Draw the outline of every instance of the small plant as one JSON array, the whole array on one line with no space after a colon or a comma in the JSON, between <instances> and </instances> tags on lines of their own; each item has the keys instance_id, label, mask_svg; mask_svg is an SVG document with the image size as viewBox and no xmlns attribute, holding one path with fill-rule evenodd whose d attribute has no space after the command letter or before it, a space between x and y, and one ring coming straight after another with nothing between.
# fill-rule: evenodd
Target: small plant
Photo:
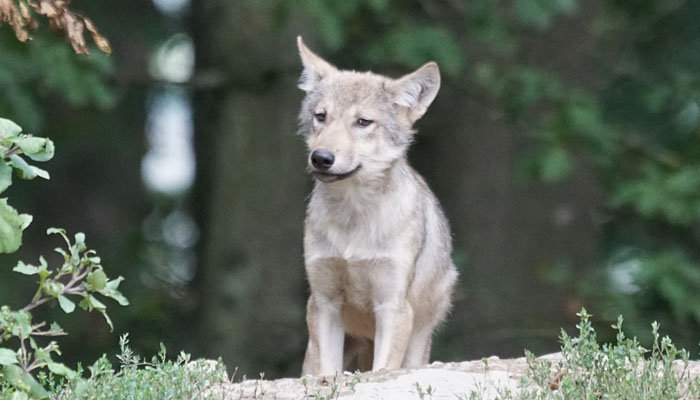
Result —
<instances>
[{"instance_id":1,"label":"small plant","mask_svg":"<svg viewBox=\"0 0 700 400\"><path fill-rule=\"evenodd\" d=\"M348 380L346 384L354 393L357 384L362 382L366 379L363 379L362 374L360 370L356 370Z\"/></svg>"},{"instance_id":2,"label":"small plant","mask_svg":"<svg viewBox=\"0 0 700 400\"><path fill-rule=\"evenodd\" d=\"M416 382L415 384L416 390L420 400L423 400L428 399L432 400L433 394L435 393L435 389L430 385L426 386L428 387L424 389L423 388L420 384L421 383Z\"/></svg>"},{"instance_id":3,"label":"small plant","mask_svg":"<svg viewBox=\"0 0 700 400\"><path fill-rule=\"evenodd\" d=\"M203 360L192 361L189 354L181 352L175 360L168 360L165 346L161 344L159 353L149 360L135 354L129 346L128 334L120 337L120 353L117 357L121 367L115 371L105 355L88 368L90 378L73 380L53 392L56 399L84 400L105 399L219 399L228 398L222 385L231 382L227 379L226 368L220 359L216 363Z\"/></svg>"},{"instance_id":4,"label":"small plant","mask_svg":"<svg viewBox=\"0 0 700 400\"><path fill-rule=\"evenodd\" d=\"M650 400L695 399L700 398L700 378L691 379L688 372L689 352L676 347L668 336L661 337L658 323L652 323L652 332L653 342L650 350L642 347L637 339L627 337L622 330L623 317L619 317L617 323L611 326L617 331L615 343L599 344L590 320L592 316L583 308L579 314L580 321L576 326L578 330L578 337L571 337L563 329L560 336L563 361L555 365L546 360L538 360L531 352L526 352L528 370L521 385L521 389L516 393L508 392L500 393L500 399L545 400L586 399L646 399ZM483 399L483 395L473 392L467 397L471 399Z\"/></svg>"},{"instance_id":5,"label":"small plant","mask_svg":"<svg viewBox=\"0 0 700 400\"><path fill-rule=\"evenodd\" d=\"M265 373L261 371L259 375L260 379L256 381L256 385L254 393L254 398L263 398L265 395L265 391L262 386L265 374Z\"/></svg>"},{"instance_id":6,"label":"small plant","mask_svg":"<svg viewBox=\"0 0 700 400\"><path fill-rule=\"evenodd\" d=\"M336 373L333 378L332 382L328 382L326 378L324 377L321 382L322 385L326 385L330 384L331 392L327 395L323 395L322 396L320 386L316 391L313 398L315 400L337 400L341 393L342 386L342 382L339 378L338 374ZM302 382L305 386L305 390L307 389L306 386L307 383L305 383L306 378L302 378L303 380Z\"/></svg>"}]
</instances>

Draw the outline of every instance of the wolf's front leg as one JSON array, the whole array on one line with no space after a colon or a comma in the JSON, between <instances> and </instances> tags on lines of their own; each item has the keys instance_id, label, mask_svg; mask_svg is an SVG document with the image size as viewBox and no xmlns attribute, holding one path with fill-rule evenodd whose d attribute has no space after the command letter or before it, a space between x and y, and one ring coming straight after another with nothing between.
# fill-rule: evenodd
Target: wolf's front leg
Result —
<instances>
[{"instance_id":1,"label":"wolf's front leg","mask_svg":"<svg viewBox=\"0 0 700 400\"><path fill-rule=\"evenodd\" d=\"M314 366L315 371L303 371L306 373L311 373L317 375L333 375L338 372L342 372L343 362L343 350L344 346L345 330L338 303L312 295L309 301L308 311L313 312L313 318L307 318L310 338L310 347L313 340L314 347L317 346L317 354L312 354L317 361Z\"/></svg>"},{"instance_id":2,"label":"wolf's front leg","mask_svg":"<svg viewBox=\"0 0 700 400\"><path fill-rule=\"evenodd\" d=\"M401 367L406 351L413 326L413 312L411 306L404 301L398 304L394 302L375 306L376 329L375 336L374 359L372 370L374 371L385 368L390 369L397 369Z\"/></svg>"}]
</instances>

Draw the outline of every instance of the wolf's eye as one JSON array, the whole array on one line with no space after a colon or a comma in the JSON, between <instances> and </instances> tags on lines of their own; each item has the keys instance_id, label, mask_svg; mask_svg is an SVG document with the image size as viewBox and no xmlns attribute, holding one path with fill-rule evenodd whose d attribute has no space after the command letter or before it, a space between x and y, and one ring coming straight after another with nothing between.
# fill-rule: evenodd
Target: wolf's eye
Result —
<instances>
[{"instance_id":1,"label":"wolf's eye","mask_svg":"<svg viewBox=\"0 0 700 400\"><path fill-rule=\"evenodd\" d=\"M326 113L323 111L319 112L314 113L314 118L319 122L324 122L326 119Z\"/></svg>"},{"instance_id":2,"label":"wolf's eye","mask_svg":"<svg viewBox=\"0 0 700 400\"><path fill-rule=\"evenodd\" d=\"M357 121L358 124L363 127L366 127L372 124L373 122L374 121L369 119L363 118L359 118Z\"/></svg>"}]
</instances>

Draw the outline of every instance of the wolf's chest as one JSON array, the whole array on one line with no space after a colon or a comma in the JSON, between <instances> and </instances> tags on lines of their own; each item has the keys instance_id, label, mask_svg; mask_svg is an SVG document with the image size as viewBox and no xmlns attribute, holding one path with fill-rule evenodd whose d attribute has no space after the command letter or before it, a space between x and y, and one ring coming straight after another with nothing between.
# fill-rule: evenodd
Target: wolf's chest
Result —
<instances>
[{"instance_id":1,"label":"wolf's chest","mask_svg":"<svg viewBox=\"0 0 700 400\"><path fill-rule=\"evenodd\" d=\"M367 310L371 309L372 292L372 265L371 260L354 260L349 262L347 261L341 263L341 268L337 276L337 282L344 303L353 307L359 310Z\"/></svg>"},{"instance_id":2,"label":"wolf's chest","mask_svg":"<svg viewBox=\"0 0 700 400\"><path fill-rule=\"evenodd\" d=\"M326 228L325 232L326 238L331 250L336 253L339 257L346 260L369 259L381 257L385 256L390 244L392 240L391 235L384 230L370 222L363 221L345 227L329 224Z\"/></svg>"}]
</instances>

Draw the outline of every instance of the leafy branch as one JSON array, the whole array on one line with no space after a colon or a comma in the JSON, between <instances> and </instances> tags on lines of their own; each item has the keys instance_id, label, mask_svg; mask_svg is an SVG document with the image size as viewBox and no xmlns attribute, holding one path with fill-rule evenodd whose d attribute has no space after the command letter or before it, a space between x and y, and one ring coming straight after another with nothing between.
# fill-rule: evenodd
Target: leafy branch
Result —
<instances>
[{"instance_id":1,"label":"leafy branch","mask_svg":"<svg viewBox=\"0 0 700 400\"><path fill-rule=\"evenodd\" d=\"M63 311L68 314L75 310L75 302L69 296L80 298L78 306L87 311L98 310L104 317L111 329L112 322L107 314L107 306L96 298L96 294L111 298L123 306L129 305L128 300L118 291L119 285L124 278L108 279L95 251L87 249L85 245L85 234L77 233L72 244L63 229L50 228L47 233L60 235L66 243L67 251L59 247L55 251L63 256L63 263L60 268L50 269L44 257L40 257L38 267L19 261L13 271L39 278L37 290L29 303L18 311L13 311L7 306L0 307L0 346L13 339L19 340L19 350L14 350L4 347L0 347L1 382L3 377L14 387L39 398L45 397L45 389L30 375L35 369L47 368L54 374L73 379L77 377L77 373L64 365L52 359L52 354L61 355L58 345L54 340L42 347L37 344L35 338L67 335L60 326L54 322L47 328L47 322L33 323L30 311L46 303L56 300Z\"/></svg>"},{"instance_id":2,"label":"leafy branch","mask_svg":"<svg viewBox=\"0 0 700 400\"><path fill-rule=\"evenodd\" d=\"M78 306L87 311L98 310L112 329L112 323L106 312L106 305L96 298L96 294L113 299L123 306L129 305L128 300L117 290L123 278L109 280L106 275L95 251L86 249L84 233L76 234L72 243L63 229L49 228L47 234L59 234L67 244L67 249L56 248L56 252L63 256L63 264L58 268L50 269L44 257L40 257L38 267L19 261L13 271L26 275L38 277L38 288L30 302L20 310L14 311L7 306L0 307L0 346L13 339L19 340L19 350L0 347L0 364L4 378L16 388L38 397L44 397L42 387L34 379L31 374L35 369L48 368L53 374L72 378L77 377L77 373L64 365L52 359L52 354L61 355L57 342L53 341L42 347L37 344L35 338L67 335L58 324L52 323L47 327L47 322L33 323L30 311L48 302L57 301L61 309L66 313L73 313L77 304L68 296L80 299Z\"/></svg>"},{"instance_id":3,"label":"leafy branch","mask_svg":"<svg viewBox=\"0 0 700 400\"><path fill-rule=\"evenodd\" d=\"M113 325L106 311L106 305L98 299L97 295L113 299L123 306L129 305L128 301L118 290L122 277L110 280L105 273L100 258L95 251L87 248L84 233L76 233L72 242L63 229L49 228L46 233L60 235L65 243L65 248L59 247L54 250L64 258L60 267L50 268L45 258L41 255L37 266L19 261L12 271L29 276L36 276L38 287L28 304L19 310L13 310L4 304L0 309L0 386L9 385L25 399L27 394L33 398L47 398L48 394L42 385L32 375L37 370L47 368L52 374L72 379L78 378L79 374L52 358L61 354L58 344L54 340L41 347L37 342L38 338L67 335L55 321L49 325L44 321L33 323L31 311L46 303L57 302L64 313L72 313L77 306L87 311L95 310L102 314L112 330ZM21 128L11 121L0 118L0 194L12 184L12 170L22 179L49 178L48 172L29 164L26 158L32 161L48 161L54 156L54 143L49 139L23 134ZM22 241L22 231L32 222L32 216L20 213L8 205L6 197L0 200L0 252L11 253L18 249ZM7 347L9 342L17 339L17 349Z\"/></svg>"},{"instance_id":4,"label":"leafy branch","mask_svg":"<svg viewBox=\"0 0 700 400\"><path fill-rule=\"evenodd\" d=\"M59 248L55 251L63 256L63 263L60 268L50 269L44 257L40 257L39 266L34 266L20 261L13 270L24 275L39 276L38 289L29 303L18 311L13 311L7 306L0 307L0 346L14 338L19 341L19 350L14 350L4 347L0 347L0 364L4 378L14 387L40 398L45 397L43 389L31 375L32 371L41 368L48 368L53 374L73 378L77 377L77 373L64 365L52 359L52 354L61 355L58 345L54 340L42 347L35 342L35 337L52 337L66 335L62 328L54 322L47 328L47 322L33 323L30 311L46 303L56 300L63 312L72 313L77 305L68 296L80 299L78 306L87 311L98 310L112 329L112 323L106 312L106 305L96 298L97 294L113 299L123 306L129 305L128 301L117 289L123 278L109 280L100 264L101 261L94 250L87 250L84 233L77 233L72 244L63 229L50 228L46 234L58 234L66 241L67 249Z\"/></svg>"},{"instance_id":5,"label":"leafy branch","mask_svg":"<svg viewBox=\"0 0 700 400\"><path fill-rule=\"evenodd\" d=\"M10 120L0 118L0 195L12 184L12 171L14 170L20 178L29 180L38 177L49 179L49 172L29 164L24 157L28 158L33 161L42 162L48 161L53 157L55 148L51 139L38 137L22 133L22 128ZM32 222L32 216L25 214L20 214L8 204L6 198L0 198L0 253L12 253L20 247L22 240L22 232Z\"/></svg>"}]
</instances>

